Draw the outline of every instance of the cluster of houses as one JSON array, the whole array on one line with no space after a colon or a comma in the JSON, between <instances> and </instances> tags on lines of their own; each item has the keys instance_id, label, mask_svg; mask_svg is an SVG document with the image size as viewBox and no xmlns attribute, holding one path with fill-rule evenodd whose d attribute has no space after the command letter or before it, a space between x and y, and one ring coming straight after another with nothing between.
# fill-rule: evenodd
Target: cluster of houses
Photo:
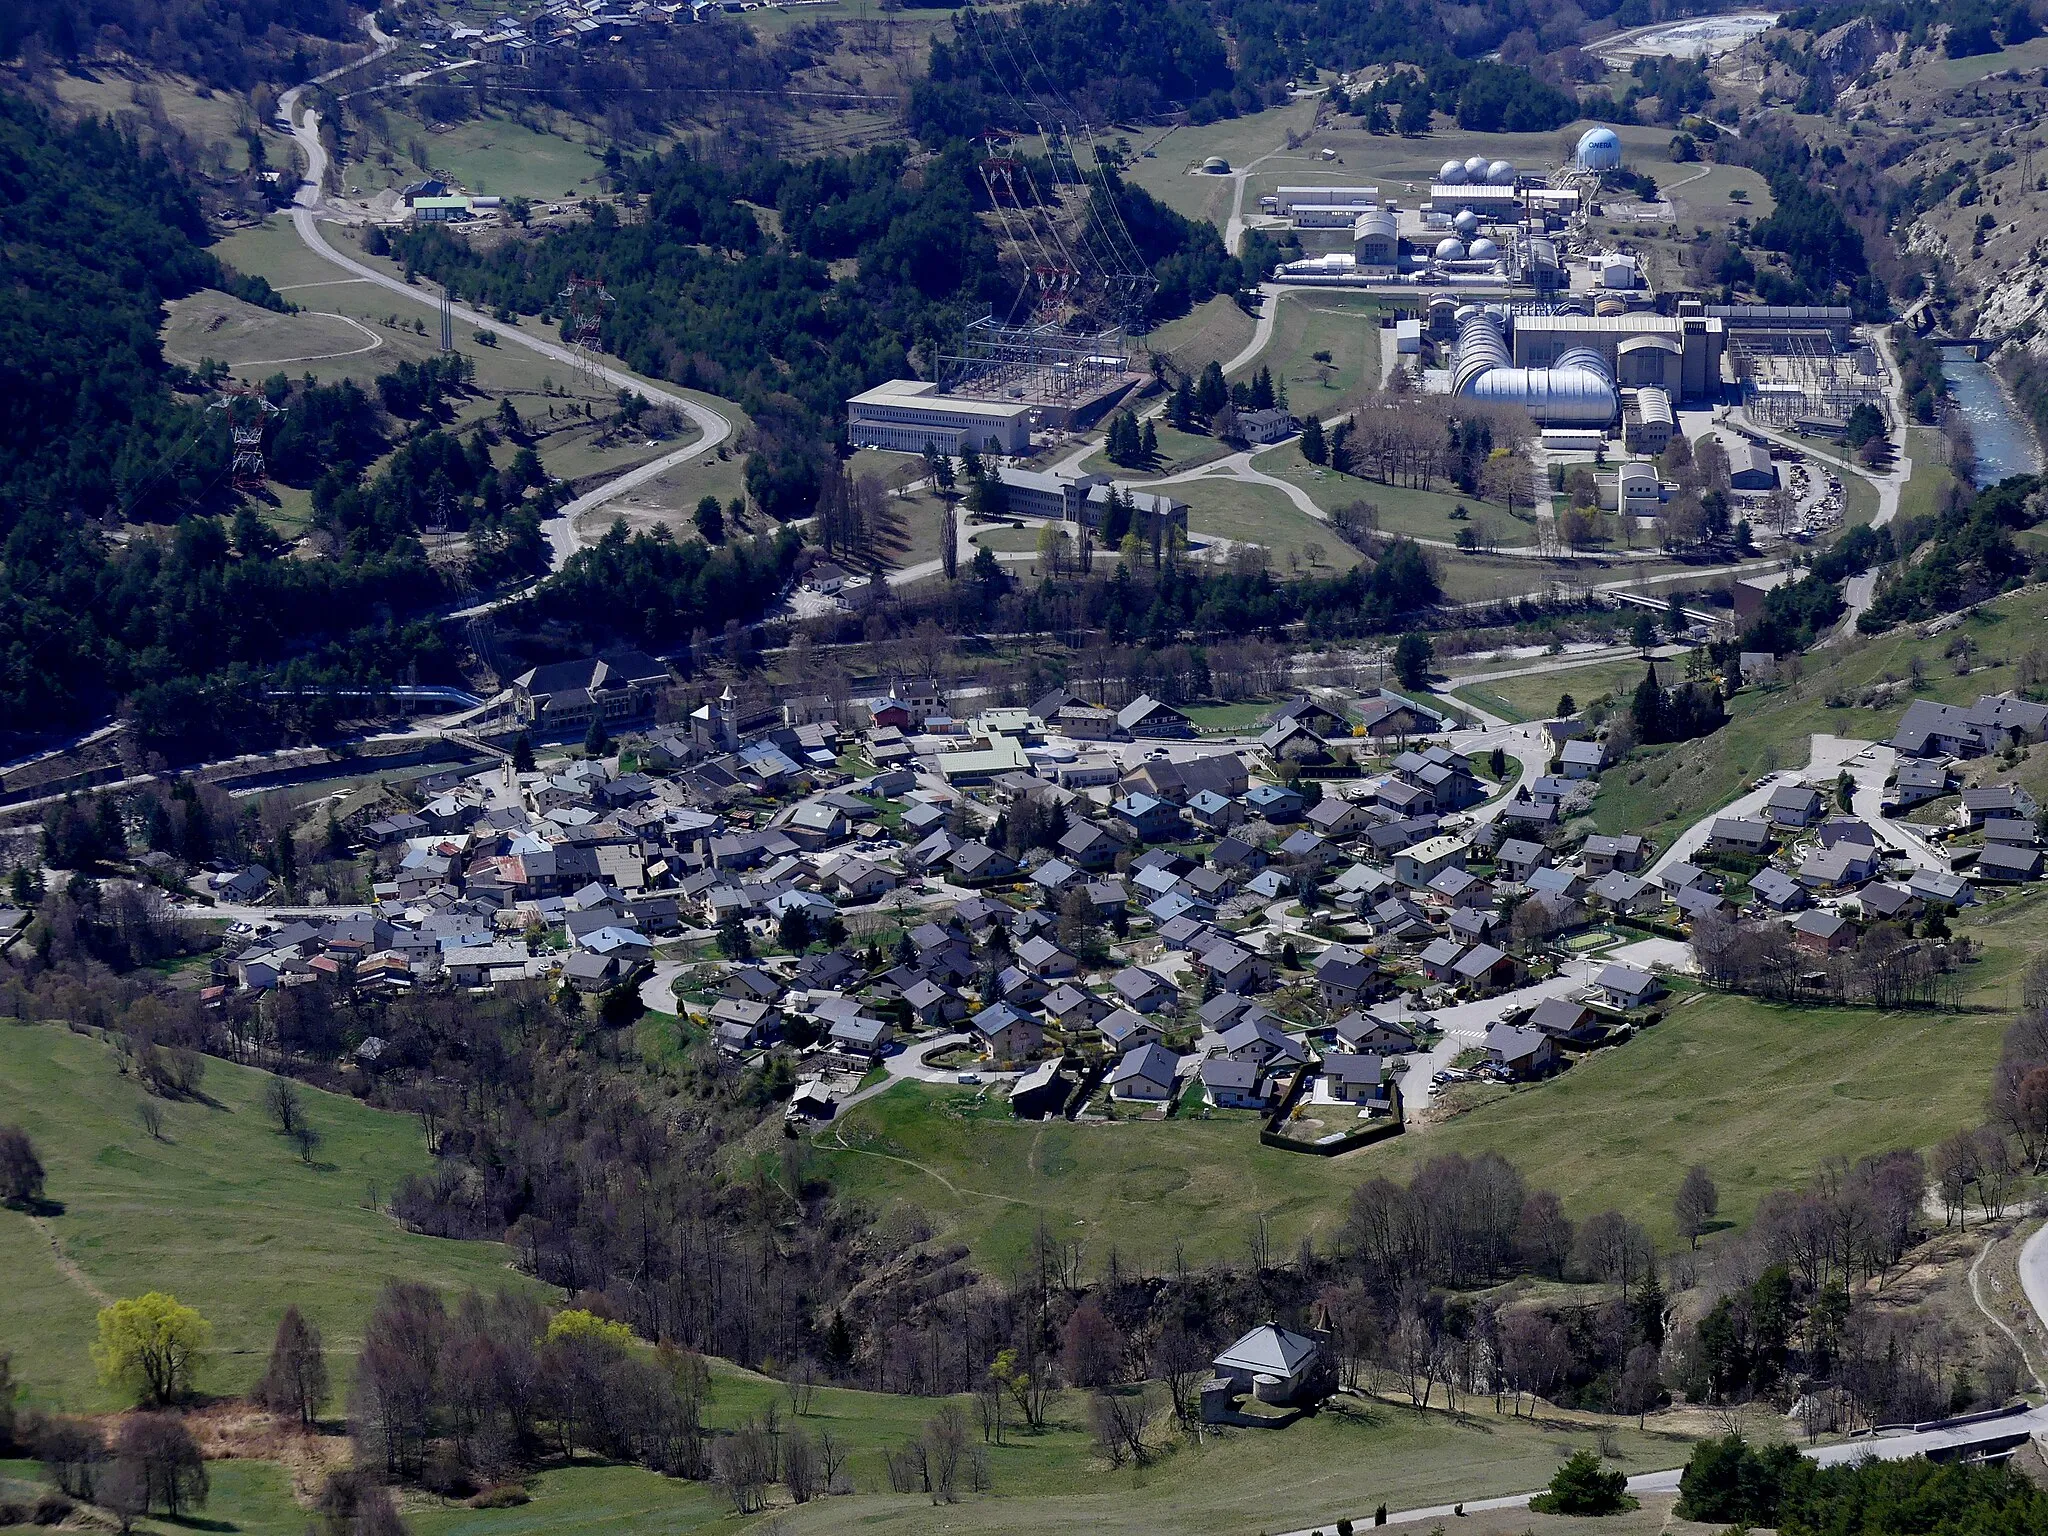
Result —
<instances>
[{"instance_id":1,"label":"cluster of houses","mask_svg":"<svg viewBox=\"0 0 2048 1536\"><path fill-rule=\"evenodd\" d=\"M420 778L406 808L352 825L380 863L372 913L259 929L231 961L232 983L255 992L326 978L374 988L543 982L597 994L642 984L658 944L716 939L729 963L684 978L683 1004L725 1053L745 1060L778 1045L803 1052L794 1113L821 1115L878 1060L928 1040L953 1035L935 1070L1015 1074L1010 1101L1021 1116L1068 1112L1102 1094L1148 1110L1183 1103L1271 1112L1312 1105L1323 1118L1397 1114L1405 1060L1432 1043L1431 1009L1521 986L1528 956L1560 928L1692 900L1683 881L1645 898L1643 838L1596 836L1562 859L1552 829L1602 765L1597 743L1563 741L1555 768L1475 819L1469 813L1495 792L1463 756L1428 739L1445 721L1413 700L1380 693L1338 708L1303 697L1271 713L1254 745L1167 748L1194 730L1186 714L1149 697L1106 711L1066 691L957 720L929 678L837 705L800 698L743 732L731 692L629 740L621 758L567 757L521 773L509 763ZM1613 966L1585 996L1507 1015L1485 1041L1489 1069L1512 1078L1547 1074L1567 1051L1596 1044L1656 991L1649 973ZM564 726L636 717L647 670L630 655L527 673L514 690L522 718ZM1516 940L1503 913L1527 901L1550 919ZM1344 776L1318 782L1303 771L1320 760ZM268 876L240 874L250 897ZM1351 925L1340 944L1324 921Z\"/></svg>"}]
</instances>

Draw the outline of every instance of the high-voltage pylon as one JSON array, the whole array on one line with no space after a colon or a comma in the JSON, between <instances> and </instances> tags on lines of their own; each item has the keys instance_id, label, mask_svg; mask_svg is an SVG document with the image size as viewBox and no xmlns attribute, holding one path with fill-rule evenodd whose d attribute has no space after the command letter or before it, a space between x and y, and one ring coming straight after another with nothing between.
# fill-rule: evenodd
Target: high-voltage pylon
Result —
<instances>
[{"instance_id":1,"label":"high-voltage pylon","mask_svg":"<svg viewBox=\"0 0 2048 1536\"><path fill-rule=\"evenodd\" d=\"M222 384L219 396L207 406L207 411L221 411L227 427L231 457L231 480L235 490L252 493L262 490L267 482L267 465L262 446L268 417L281 414L281 408L249 386L237 383Z\"/></svg>"},{"instance_id":2,"label":"high-voltage pylon","mask_svg":"<svg viewBox=\"0 0 2048 1536\"><path fill-rule=\"evenodd\" d=\"M616 302L600 280L572 275L565 290L558 296L565 304L560 334L576 355L579 371L587 374L593 388L599 392L604 389L603 366L600 357L605 307Z\"/></svg>"}]
</instances>

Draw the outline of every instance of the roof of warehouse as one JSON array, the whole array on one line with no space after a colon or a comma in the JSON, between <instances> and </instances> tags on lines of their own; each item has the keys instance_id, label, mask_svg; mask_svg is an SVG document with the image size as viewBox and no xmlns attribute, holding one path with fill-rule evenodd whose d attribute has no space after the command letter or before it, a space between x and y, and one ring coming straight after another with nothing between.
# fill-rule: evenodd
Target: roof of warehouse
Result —
<instances>
[{"instance_id":1,"label":"roof of warehouse","mask_svg":"<svg viewBox=\"0 0 2048 1536\"><path fill-rule=\"evenodd\" d=\"M1635 335L1660 334L1676 336L1681 334L1681 322L1677 318L1643 313L1609 316L1591 316L1564 314L1542 315L1516 315L1514 323L1517 330L1552 332L1597 332Z\"/></svg>"}]
</instances>

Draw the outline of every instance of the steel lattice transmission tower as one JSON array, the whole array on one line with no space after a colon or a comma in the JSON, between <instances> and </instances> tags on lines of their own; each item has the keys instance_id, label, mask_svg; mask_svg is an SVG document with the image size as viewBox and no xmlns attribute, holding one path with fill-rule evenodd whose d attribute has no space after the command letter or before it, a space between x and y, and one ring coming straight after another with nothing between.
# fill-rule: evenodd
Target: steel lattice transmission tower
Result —
<instances>
[{"instance_id":1,"label":"steel lattice transmission tower","mask_svg":"<svg viewBox=\"0 0 2048 1536\"><path fill-rule=\"evenodd\" d=\"M594 389L601 393L604 383L600 356L605 308L616 301L600 280L571 275L566 289L558 296L565 304L560 334L577 356L579 370L587 374Z\"/></svg>"},{"instance_id":2,"label":"steel lattice transmission tower","mask_svg":"<svg viewBox=\"0 0 2048 1536\"><path fill-rule=\"evenodd\" d=\"M207 411L221 411L227 428L231 458L231 480L235 490L252 493L262 490L267 482L267 466L262 446L268 417L281 414L282 409L247 384L233 383L222 385L219 397L208 405Z\"/></svg>"}]
</instances>

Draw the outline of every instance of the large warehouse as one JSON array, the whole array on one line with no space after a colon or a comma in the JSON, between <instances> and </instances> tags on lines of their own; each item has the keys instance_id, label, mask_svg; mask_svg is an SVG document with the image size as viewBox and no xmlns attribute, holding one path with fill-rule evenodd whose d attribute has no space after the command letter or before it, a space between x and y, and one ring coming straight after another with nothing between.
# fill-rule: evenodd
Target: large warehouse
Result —
<instances>
[{"instance_id":1,"label":"large warehouse","mask_svg":"<svg viewBox=\"0 0 2048 1536\"><path fill-rule=\"evenodd\" d=\"M1675 399L1701 399L1718 391L1721 375L1723 324L1718 318L1693 315L1674 317L1640 312L1607 316L1565 314L1516 316L1512 325L1513 361L1519 367L1543 369L1571 350L1589 350L1601 355L1618 386L1659 388Z\"/></svg>"},{"instance_id":2,"label":"large warehouse","mask_svg":"<svg viewBox=\"0 0 2048 1536\"><path fill-rule=\"evenodd\" d=\"M929 444L945 455L958 456L964 449L1005 454L1029 453L1031 405L1019 402L975 399L941 394L935 382L899 379L890 381L848 399L848 439L852 446L919 453Z\"/></svg>"}]
</instances>

